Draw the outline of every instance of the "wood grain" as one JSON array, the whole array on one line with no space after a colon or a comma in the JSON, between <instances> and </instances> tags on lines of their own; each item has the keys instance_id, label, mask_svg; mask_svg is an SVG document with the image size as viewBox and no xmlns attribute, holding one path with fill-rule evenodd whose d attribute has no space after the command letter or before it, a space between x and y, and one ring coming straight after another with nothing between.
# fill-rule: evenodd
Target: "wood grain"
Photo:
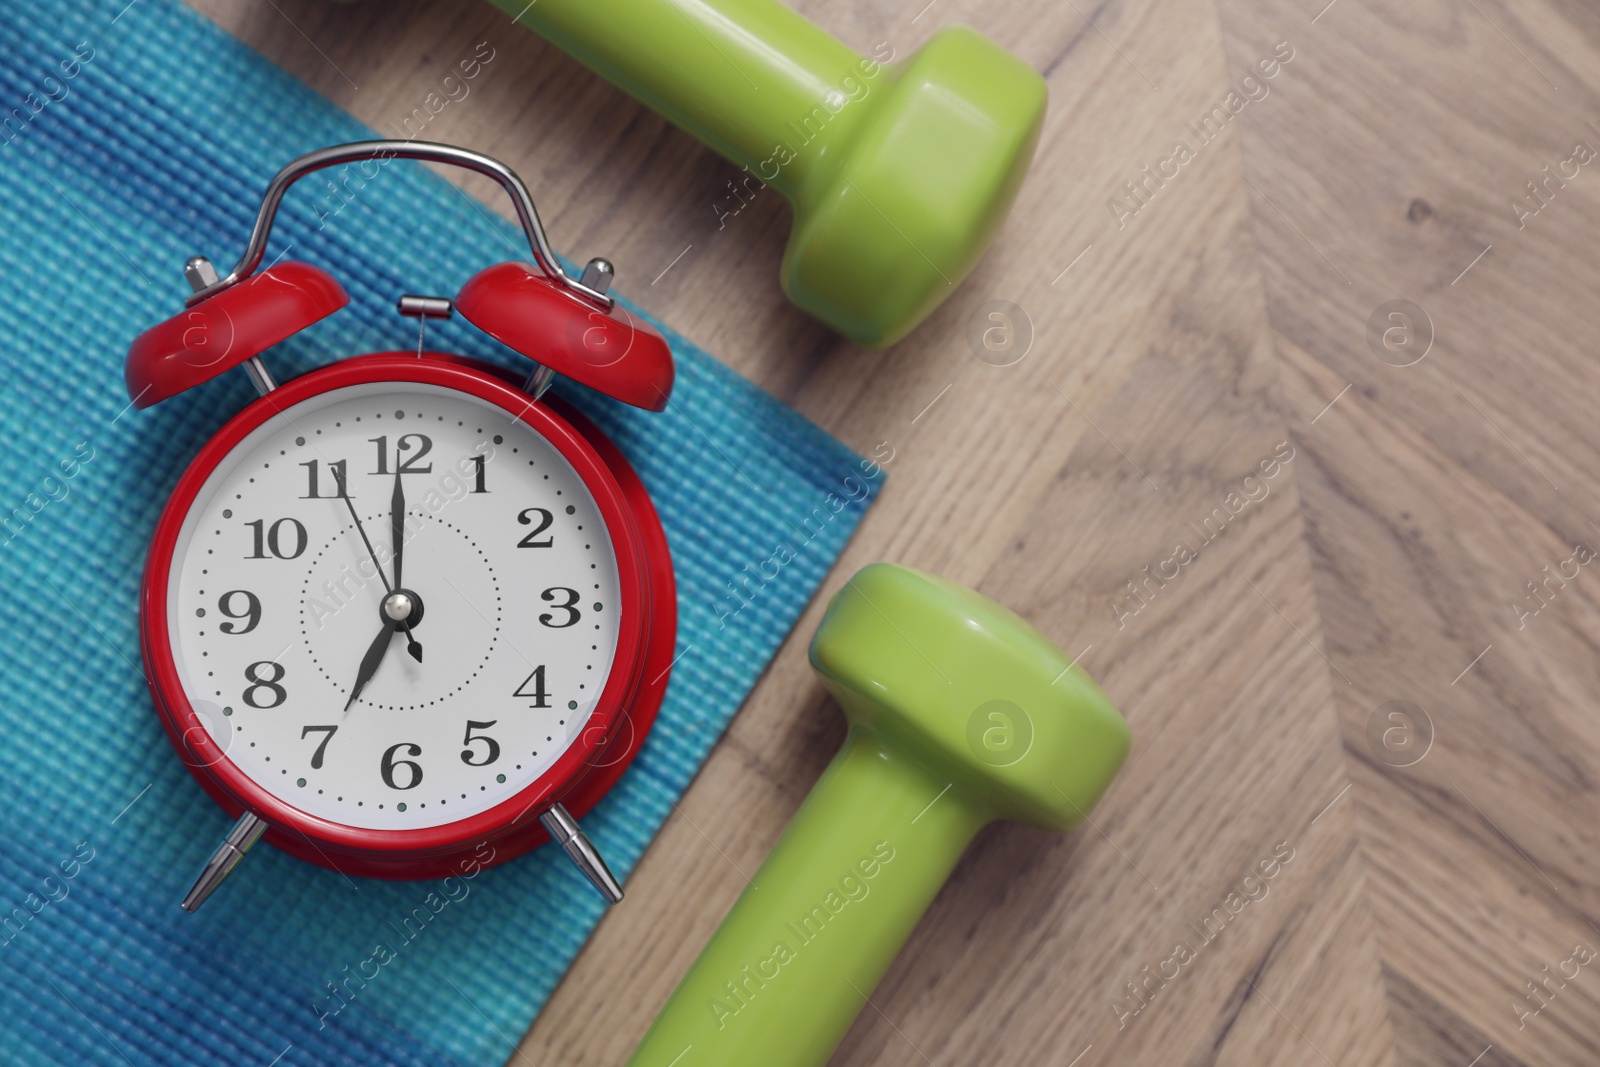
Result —
<instances>
[{"instance_id":1,"label":"wood grain","mask_svg":"<svg viewBox=\"0 0 1600 1067\"><path fill-rule=\"evenodd\" d=\"M394 129L481 40L496 50L468 97L430 121L425 136L488 150L531 180L558 247L617 261L623 291L857 449L893 448L887 491L631 879L629 905L608 915L515 1054L516 1063L622 1063L842 740L843 721L812 678L803 653L827 597L862 563L893 558L967 582L1017 609L1084 664L1130 720L1136 749L1088 828L1063 838L1003 825L983 832L844 1041L836 1064L1591 1064L1600 1058L1600 979L1589 970L1529 992L1579 944L1600 945L1600 859L1595 858L1600 618L1588 565L1564 580L1577 546L1600 550L1600 466L1590 401L1600 377L1586 341L1598 325L1600 161L1558 178L1577 141L1600 149L1600 16L1574 2L1295 0L857 2L805 0L801 10L861 51L887 41L902 58L952 21L977 26L1046 74L1052 102L1034 170L989 256L930 322L888 352L860 351L792 309L775 284L790 215L770 190L719 224L719 203L737 170L484 4L196 0L198 9L380 131ZM1020 306L1035 332L1027 357L1002 368L977 359L964 335L979 305L998 298ZM1401 368L1368 346L1368 318L1396 298L1422 305L1436 335L1425 359ZM1414 763L1384 735L1390 701L1414 703L1432 723L1431 747ZM1136 203L1125 192L1182 143L1189 157ZM1510 204L1557 169L1527 218ZM1181 943L1191 954L1170 980L1156 974ZM1229 919L1213 937L1202 924L1220 906Z\"/></svg>"}]
</instances>

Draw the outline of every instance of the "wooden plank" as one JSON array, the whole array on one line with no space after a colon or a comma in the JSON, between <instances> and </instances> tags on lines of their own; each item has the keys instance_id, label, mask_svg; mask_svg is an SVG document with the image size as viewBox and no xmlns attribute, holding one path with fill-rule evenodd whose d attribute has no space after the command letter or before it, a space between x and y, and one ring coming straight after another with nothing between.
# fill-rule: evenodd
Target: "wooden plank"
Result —
<instances>
[{"instance_id":1,"label":"wooden plank","mask_svg":"<svg viewBox=\"0 0 1600 1067\"><path fill-rule=\"evenodd\" d=\"M1348 386L1340 403L1302 437L1301 489L1329 656L1355 683L1336 690L1396 1051L1403 1063L1594 1063L1600 1055L1600 985L1585 971L1531 993L1526 984L1565 966L1576 944L1596 946L1595 797L1589 784L1600 740L1590 705L1596 682L1594 579L1573 560L1575 545L1596 546L1592 402L1598 374L1583 339L1592 331L1597 267L1587 249L1600 219L1600 185L1585 172L1546 185L1538 214L1512 206L1581 142L1600 146L1593 120L1600 45L1592 13L1563 5L1339 3L1322 14L1275 0L1220 0L1235 60L1282 31L1306 42L1278 96L1241 132L1289 407L1311 413ZM1418 364L1368 346L1365 323L1380 305L1404 297L1425 308L1436 341ZM1433 749L1411 766L1370 739L1368 724L1396 699L1419 705L1433 722ZM1565 565L1572 580L1546 576Z\"/></svg>"},{"instance_id":2,"label":"wooden plank","mask_svg":"<svg viewBox=\"0 0 1600 1067\"><path fill-rule=\"evenodd\" d=\"M1588 900L1569 826L1507 812L1522 775L1547 762L1538 804L1570 794L1586 763L1554 764L1545 749L1589 736L1576 711L1478 733L1441 724L1440 750L1409 770L1376 763L1363 732L1375 696L1436 700L1387 677L1468 645L1468 598L1413 602L1404 591L1469 577L1418 568L1401 535L1367 552L1361 510L1340 519L1341 455L1369 465L1421 437L1373 430L1368 448L1339 445L1351 419L1401 386L1369 377L1322 412L1356 372L1366 314L1406 277L1383 266L1426 234L1440 285L1483 245L1441 207L1364 248L1346 216L1309 210L1341 174L1362 174L1360 117L1383 111L1408 66L1352 37L1327 53L1328 26L1272 0L1081 5L989 0L897 7L816 0L798 6L862 51L888 41L902 57L953 20L978 26L1047 74L1052 102L1037 164L992 252L944 308L900 346L880 354L855 349L790 308L775 285L789 214L770 191L719 224L719 204L735 169L484 5L197 2L201 10L379 130L405 119L455 62L487 40L495 53L468 96L431 119L424 135L490 150L533 182L555 243L581 258L603 252L619 263L621 289L858 449L893 448L890 487L630 881L629 904L608 916L523 1042L516 1062L621 1063L839 745L843 722L811 677L803 651L828 595L860 564L884 557L939 571L1009 603L1084 662L1134 726L1136 753L1088 827L1063 839L1009 825L983 833L846 1039L837 1064L1446 1063L1482 1035L1500 1045L1489 982L1459 986L1476 945L1527 947L1519 961L1557 962L1533 931L1556 929L1559 896L1527 904L1505 840L1430 782L1448 738L1473 736L1482 762L1510 739L1523 761L1468 792L1519 842L1533 841L1567 899ZM1455 485L1455 503L1434 518L1493 567L1514 540L1491 491ZM1011 367L982 362L966 342L967 321L990 299L1015 303L1033 325L1033 348ZM1480 151L1496 142L1437 93L1417 110L1416 150ZM1559 484L1585 467L1577 396L1552 399L1566 421L1527 445ZM1434 446L1448 460L1378 467L1373 510L1453 479L1464 459ZM1294 54L1234 118L1227 95L1285 40ZM1124 191L1183 140L1192 156L1135 202ZM1471 426L1460 446L1512 478L1500 438ZM1424 390L1401 409L1404 425L1458 425ZM1560 272L1524 263L1530 301L1520 326L1537 337L1542 287ZM1401 606L1383 631L1362 622L1361 611L1391 586ZM1576 979L1535 1026L1586 1012ZM1462 389L1498 399L1511 372L1487 368ZM1466 33L1459 13L1443 32L1389 14L1411 38ZM1223 104L1227 130L1201 139L1192 126ZM1170 979L1158 975L1181 941L1193 954ZM1475 911L1451 909L1470 870ZM1561 690L1576 708L1586 674L1572 673ZM1416 627L1441 639L1389 651ZM1477 923L1525 912L1491 939ZM1554 501L1526 483L1515 506ZM1450 866L1456 837L1478 865ZM1492 43L1478 34L1460 52L1483 57ZM1408 917L1428 932L1396 941Z\"/></svg>"}]
</instances>

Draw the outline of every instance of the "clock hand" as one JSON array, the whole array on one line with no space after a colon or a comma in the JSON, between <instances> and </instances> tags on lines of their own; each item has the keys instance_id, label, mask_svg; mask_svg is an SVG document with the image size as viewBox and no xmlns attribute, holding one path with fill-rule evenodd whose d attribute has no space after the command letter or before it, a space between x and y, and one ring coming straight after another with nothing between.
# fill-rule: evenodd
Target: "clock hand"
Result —
<instances>
[{"instance_id":1,"label":"clock hand","mask_svg":"<svg viewBox=\"0 0 1600 1067\"><path fill-rule=\"evenodd\" d=\"M394 631L393 626L385 625L363 656L357 676L344 709L347 712L378 668L391 641Z\"/></svg>"},{"instance_id":2,"label":"clock hand","mask_svg":"<svg viewBox=\"0 0 1600 1067\"><path fill-rule=\"evenodd\" d=\"M402 556L404 545L404 530L405 502L401 474L397 467L393 492L391 499L391 514L390 519L393 560L393 585L396 589L403 588L402 577Z\"/></svg>"},{"instance_id":3,"label":"clock hand","mask_svg":"<svg viewBox=\"0 0 1600 1067\"><path fill-rule=\"evenodd\" d=\"M391 594L393 590L365 532L353 503L347 493L344 481L336 472L335 477L341 496L345 501L358 532L376 569L378 577L384 586L386 595ZM408 624L402 621L398 624L404 631L408 640L407 652L418 662L422 662L422 647L415 638Z\"/></svg>"}]
</instances>

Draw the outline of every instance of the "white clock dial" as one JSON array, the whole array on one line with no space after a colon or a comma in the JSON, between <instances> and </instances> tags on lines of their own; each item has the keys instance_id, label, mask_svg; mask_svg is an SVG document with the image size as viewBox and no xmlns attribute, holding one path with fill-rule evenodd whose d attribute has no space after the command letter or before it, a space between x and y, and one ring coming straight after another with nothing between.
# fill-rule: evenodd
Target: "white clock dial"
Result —
<instances>
[{"instance_id":1,"label":"white clock dial","mask_svg":"<svg viewBox=\"0 0 1600 1067\"><path fill-rule=\"evenodd\" d=\"M578 737L602 693L616 654L621 622L618 560L595 499L570 462L539 433L492 404L462 392L425 384L384 382L334 389L287 408L248 435L206 479L180 529L168 582L168 630L178 676L206 730L236 767L276 797L310 815L364 829L418 829L456 822L503 802L538 779ZM399 589L413 597L409 637L382 612L394 578L391 509L397 481L405 500ZM382 652L375 670L345 710L368 654ZM411 639L422 647L420 663L407 653Z\"/></svg>"}]
</instances>

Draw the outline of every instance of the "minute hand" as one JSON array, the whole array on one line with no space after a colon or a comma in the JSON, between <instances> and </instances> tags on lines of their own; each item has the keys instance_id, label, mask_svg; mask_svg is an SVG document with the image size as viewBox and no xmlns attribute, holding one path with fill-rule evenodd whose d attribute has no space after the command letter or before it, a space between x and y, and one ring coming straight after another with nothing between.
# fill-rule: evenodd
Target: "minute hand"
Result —
<instances>
[{"instance_id":1,"label":"minute hand","mask_svg":"<svg viewBox=\"0 0 1600 1067\"><path fill-rule=\"evenodd\" d=\"M391 502L391 543L393 558L393 584L396 589L403 588L402 575L402 559L404 543L405 500L403 490L401 473L397 468Z\"/></svg>"},{"instance_id":2,"label":"minute hand","mask_svg":"<svg viewBox=\"0 0 1600 1067\"><path fill-rule=\"evenodd\" d=\"M345 502L360 536L375 567L378 577L384 586L386 595L393 591L389 584L388 579L365 532L353 503L347 493L343 479L337 479L339 483L340 493ZM399 624L406 634L408 641L408 653L418 662L422 662L422 646L416 641L408 623L401 621Z\"/></svg>"}]
</instances>

